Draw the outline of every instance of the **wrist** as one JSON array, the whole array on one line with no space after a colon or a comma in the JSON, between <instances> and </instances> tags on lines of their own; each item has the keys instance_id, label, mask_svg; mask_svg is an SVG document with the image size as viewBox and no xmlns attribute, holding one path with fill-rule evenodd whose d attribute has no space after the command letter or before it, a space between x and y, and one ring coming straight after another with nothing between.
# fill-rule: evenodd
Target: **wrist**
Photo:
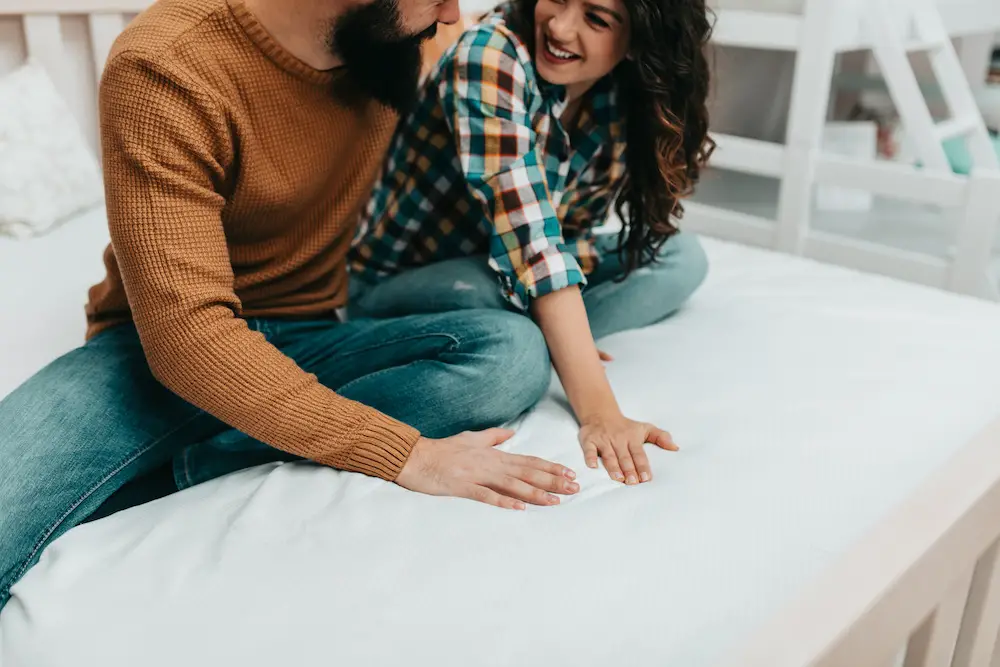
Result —
<instances>
[{"instance_id":1,"label":"wrist","mask_svg":"<svg viewBox=\"0 0 1000 667\"><path fill-rule=\"evenodd\" d=\"M577 416L581 426L590 426L598 424L605 424L620 420L625 417L617 405L611 406L603 406L589 410L581 410Z\"/></svg>"}]
</instances>

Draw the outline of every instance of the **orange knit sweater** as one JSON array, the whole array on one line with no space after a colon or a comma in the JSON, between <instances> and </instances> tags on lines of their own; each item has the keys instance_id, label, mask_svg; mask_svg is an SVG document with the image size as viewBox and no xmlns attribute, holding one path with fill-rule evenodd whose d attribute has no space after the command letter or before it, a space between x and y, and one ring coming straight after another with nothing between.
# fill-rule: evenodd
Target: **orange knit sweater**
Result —
<instances>
[{"instance_id":1,"label":"orange knit sweater","mask_svg":"<svg viewBox=\"0 0 1000 667\"><path fill-rule=\"evenodd\" d=\"M301 62L275 42L239 0L161 0L132 23L114 45L101 85L101 124L108 211L112 243L105 254L107 278L90 290L88 338L116 323L135 321L151 370L164 385L184 399L252 437L283 450L335 467L394 480L418 437L418 431L375 410L336 395L246 325L245 316L329 317L347 300L345 257L357 220L394 129L396 115L376 103L339 101L333 90L340 73L318 71Z\"/></svg>"}]
</instances>

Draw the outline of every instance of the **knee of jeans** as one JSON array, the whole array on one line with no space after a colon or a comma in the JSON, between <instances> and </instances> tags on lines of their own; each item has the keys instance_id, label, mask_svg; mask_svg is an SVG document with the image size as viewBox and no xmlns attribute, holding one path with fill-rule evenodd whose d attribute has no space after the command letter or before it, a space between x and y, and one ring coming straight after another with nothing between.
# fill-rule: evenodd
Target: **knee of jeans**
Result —
<instances>
[{"instance_id":1,"label":"knee of jeans","mask_svg":"<svg viewBox=\"0 0 1000 667\"><path fill-rule=\"evenodd\" d=\"M703 283L708 275L708 255L697 236L688 232L681 232L671 239L672 246L670 263L677 268L677 279L688 285L693 293Z\"/></svg>"},{"instance_id":2,"label":"knee of jeans","mask_svg":"<svg viewBox=\"0 0 1000 667\"><path fill-rule=\"evenodd\" d=\"M665 246L658 263L653 265L666 270L654 269L654 272L662 276L663 280L668 281L672 290L683 292L688 296L694 293L704 282L709 272L709 261L706 253L696 234L681 232L672 237Z\"/></svg>"},{"instance_id":3,"label":"knee of jeans","mask_svg":"<svg viewBox=\"0 0 1000 667\"><path fill-rule=\"evenodd\" d=\"M500 311L484 311L479 314L489 320L491 346L487 354L478 357L485 360L483 373L480 377L483 383L483 400L478 402L481 413L475 421L485 425L496 425L512 420L535 405L547 392L551 379L551 368L545 340L538 326L527 315Z\"/></svg>"},{"instance_id":4,"label":"knee of jeans","mask_svg":"<svg viewBox=\"0 0 1000 667\"><path fill-rule=\"evenodd\" d=\"M496 285L477 285L457 279L451 286L450 292L444 300L451 310L494 309L506 309L508 306Z\"/></svg>"}]
</instances>

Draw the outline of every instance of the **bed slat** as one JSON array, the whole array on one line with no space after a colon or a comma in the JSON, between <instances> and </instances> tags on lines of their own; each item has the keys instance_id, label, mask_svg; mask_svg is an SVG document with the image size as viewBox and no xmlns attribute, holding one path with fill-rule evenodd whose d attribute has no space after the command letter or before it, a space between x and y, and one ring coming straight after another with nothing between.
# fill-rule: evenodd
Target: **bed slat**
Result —
<instances>
[{"instance_id":1,"label":"bed slat","mask_svg":"<svg viewBox=\"0 0 1000 667\"><path fill-rule=\"evenodd\" d=\"M904 667L950 667L955 649L970 588L974 573L970 571L961 576L935 611L919 627L912 636L908 644Z\"/></svg>"},{"instance_id":2,"label":"bed slat","mask_svg":"<svg viewBox=\"0 0 1000 667\"><path fill-rule=\"evenodd\" d=\"M107 59L115 40L125 27L126 21L124 14L93 14L88 17L89 28L93 52L93 62L95 70L96 82L100 82Z\"/></svg>"},{"instance_id":3,"label":"bed slat","mask_svg":"<svg viewBox=\"0 0 1000 667\"><path fill-rule=\"evenodd\" d=\"M28 57L40 63L46 70L58 88L62 90L64 66L65 61L63 41L59 15L54 14L27 15L23 19L23 27Z\"/></svg>"},{"instance_id":4,"label":"bed slat","mask_svg":"<svg viewBox=\"0 0 1000 667\"><path fill-rule=\"evenodd\" d=\"M95 13L138 13L149 7L155 0L0 0L0 16L7 15L27 15L43 13L47 14L80 15Z\"/></svg>"},{"instance_id":5,"label":"bed slat","mask_svg":"<svg viewBox=\"0 0 1000 667\"><path fill-rule=\"evenodd\" d=\"M985 667L989 664L1000 626L1000 541L994 543L980 559L977 564L961 631L959 637L952 667Z\"/></svg>"}]
</instances>

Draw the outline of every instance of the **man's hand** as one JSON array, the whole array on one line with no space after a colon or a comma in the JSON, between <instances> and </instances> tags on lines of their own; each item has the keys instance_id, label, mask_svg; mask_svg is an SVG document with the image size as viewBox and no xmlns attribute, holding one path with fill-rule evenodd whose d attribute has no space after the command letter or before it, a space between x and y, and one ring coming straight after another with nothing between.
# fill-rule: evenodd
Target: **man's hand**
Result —
<instances>
[{"instance_id":1,"label":"man's hand","mask_svg":"<svg viewBox=\"0 0 1000 667\"><path fill-rule=\"evenodd\" d=\"M510 430L496 428L480 432L465 432L452 437L438 440L419 438L396 481L402 487L428 495L461 497L508 509L525 510L525 503L546 506L556 505L560 502L557 494L571 495L579 491L575 473L566 467L537 458L503 452L494 448L514 435Z\"/></svg>"},{"instance_id":2,"label":"man's hand","mask_svg":"<svg viewBox=\"0 0 1000 667\"><path fill-rule=\"evenodd\" d=\"M670 434L651 424L633 421L618 414L612 417L595 419L583 423L579 433L579 438L588 467L597 468L598 455L602 459L606 470L613 479L628 484L635 484L648 481L653 477L644 448L645 443L654 444L668 451L677 451L678 447L674 443Z\"/></svg>"}]
</instances>

